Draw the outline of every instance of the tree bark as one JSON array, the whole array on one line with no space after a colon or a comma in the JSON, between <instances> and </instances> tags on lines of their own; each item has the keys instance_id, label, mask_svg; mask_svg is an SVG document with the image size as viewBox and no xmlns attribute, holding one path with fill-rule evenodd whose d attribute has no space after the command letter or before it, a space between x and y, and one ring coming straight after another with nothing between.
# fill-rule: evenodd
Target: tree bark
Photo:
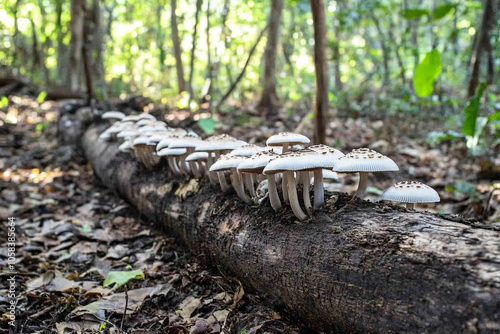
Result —
<instances>
[{"instance_id":1,"label":"tree bark","mask_svg":"<svg viewBox=\"0 0 500 334\"><path fill-rule=\"evenodd\" d=\"M246 289L256 290L267 300L299 317L317 331L336 333L368 332L373 333L498 333L500 326L499 318L500 300L500 230L451 215L424 213L386 204L357 201L345 207L350 196L326 193L327 204L308 222L296 224L290 209L277 216L267 202L259 207L245 205L232 194L225 194L205 181L189 192L188 180L173 176L163 167L150 172L127 156L117 153L118 143L101 142L98 137L104 126L87 129L82 140L83 148L97 175L105 185L128 201L150 220L165 228L167 232L186 244L193 252L205 254L220 268L240 279Z\"/></svg>"},{"instance_id":2,"label":"tree bark","mask_svg":"<svg viewBox=\"0 0 500 334\"><path fill-rule=\"evenodd\" d=\"M314 109L314 137L313 139L315 144L325 143L326 137L326 128L329 110L328 93L328 73L326 55L326 47L327 43L326 36L326 27L324 1L322 0L311 0L310 2L313 19L314 31L314 38L315 42L314 49L314 58L316 78L316 95Z\"/></svg>"},{"instance_id":3,"label":"tree bark","mask_svg":"<svg viewBox=\"0 0 500 334\"><path fill-rule=\"evenodd\" d=\"M80 88L80 74L82 55L84 21L84 17L86 2L85 0L71 0L71 19L70 26L71 34L70 57L70 88L74 91L78 91Z\"/></svg>"},{"instance_id":4,"label":"tree bark","mask_svg":"<svg viewBox=\"0 0 500 334\"><path fill-rule=\"evenodd\" d=\"M492 49L491 42L491 34L497 20L500 0L486 0L484 4L484 9L481 26L478 32L478 36L472 55L470 65L472 69L471 77L468 88L468 96L469 98L475 95L477 86L478 87L481 68L481 59L484 51L488 52ZM490 73L488 79L493 76Z\"/></svg>"},{"instance_id":5,"label":"tree bark","mask_svg":"<svg viewBox=\"0 0 500 334\"><path fill-rule=\"evenodd\" d=\"M268 29L267 40L264 57L264 73L262 95L258 107L264 109L267 114L275 114L275 109L281 105L281 103L277 95L276 88L276 61L280 31L280 23L284 4L284 0L273 0L271 3L271 8L268 20Z\"/></svg>"},{"instance_id":6,"label":"tree bark","mask_svg":"<svg viewBox=\"0 0 500 334\"><path fill-rule=\"evenodd\" d=\"M177 23L177 17L175 12L176 10L176 0L171 0L171 22L172 38L174 49L174 53L176 61L176 66L178 87L179 93L186 91L186 84L185 80L182 59L182 52L179 35Z\"/></svg>"}]
</instances>

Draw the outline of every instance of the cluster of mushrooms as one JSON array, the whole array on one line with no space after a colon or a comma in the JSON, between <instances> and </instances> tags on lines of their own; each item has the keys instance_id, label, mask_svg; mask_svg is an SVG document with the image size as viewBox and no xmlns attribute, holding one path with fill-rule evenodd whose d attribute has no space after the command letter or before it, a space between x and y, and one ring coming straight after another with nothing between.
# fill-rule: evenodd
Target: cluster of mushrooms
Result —
<instances>
[{"instance_id":1,"label":"cluster of mushrooms","mask_svg":"<svg viewBox=\"0 0 500 334\"><path fill-rule=\"evenodd\" d=\"M395 162L388 157L368 148L359 148L345 154L338 150L325 145L314 145L303 148L311 142L307 137L300 134L283 132L269 137L265 147L257 146L224 134L211 136L203 140L195 132L171 127L147 113L125 116L122 112L111 111L103 113L102 118L114 122L99 137L103 140L124 140L119 147L119 151L131 154L148 169L153 169L164 158L168 163L169 167L174 174L201 178L206 176L213 185L219 185L224 193L233 188L240 199L248 204L260 203L268 197L272 207L276 212L283 207L283 203L289 204L293 212L299 220L304 220L313 215L313 211L325 204L323 179L338 179L336 172L347 173L359 173L359 185L355 197L363 198L367 189L368 173L400 170ZM415 203L428 203L440 201L438 193L427 185L414 181L403 181L392 186L383 193L382 200L406 203L406 208L414 208ZM313 177L314 191L313 204L310 195L311 177ZM302 189L303 211L298 195L297 188ZM277 187L282 188L282 198L278 195Z\"/></svg>"}]
</instances>

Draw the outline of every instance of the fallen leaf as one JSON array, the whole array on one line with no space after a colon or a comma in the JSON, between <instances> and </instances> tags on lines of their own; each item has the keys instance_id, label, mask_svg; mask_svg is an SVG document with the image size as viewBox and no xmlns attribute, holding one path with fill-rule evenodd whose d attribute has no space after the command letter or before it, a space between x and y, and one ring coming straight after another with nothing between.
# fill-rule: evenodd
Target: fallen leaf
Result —
<instances>
[{"instance_id":1,"label":"fallen leaf","mask_svg":"<svg viewBox=\"0 0 500 334\"><path fill-rule=\"evenodd\" d=\"M105 287L114 285L113 290L125 284L132 279L144 279L145 276L142 270L134 270L132 271L110 271L104 281L103 286Z\"/></svg>"},{"instance_id":2,"label":"fallen leaf","mask_svg":"<svg viewBox=\"0 0 500 334\"><path fill-rule=\"evenodd\" d=\"M177 311L176 312L177 315L181 317L186 321L188 321L195 310L199 307L201 303L201 299L193 297L194 296L189 296L180 304Z\"/></svg>"},{"instance_id":3,"label":"fallen leaf","mask_svg":"<svg viewBox=\"0 0 500 334\"><path fill-rule=\"evenodd\" d=\"M221 310L213 312L213 314L217 320L219 322L223 323L227 320L226 319L230 312L229 310Z\"/></svg>"},{"instance_id":4,"label":"fallen leaf","mask_svg":"<svg viewBox=\"0 0 500 334\"><path fill-rule=\"evenodd\" d=\"M67 279L61 276L56 275L56 276L50 283L46 285L45 290L48 291L63 292L67 292L80 287L79 283Z\"/></svg>"}]
</instances>

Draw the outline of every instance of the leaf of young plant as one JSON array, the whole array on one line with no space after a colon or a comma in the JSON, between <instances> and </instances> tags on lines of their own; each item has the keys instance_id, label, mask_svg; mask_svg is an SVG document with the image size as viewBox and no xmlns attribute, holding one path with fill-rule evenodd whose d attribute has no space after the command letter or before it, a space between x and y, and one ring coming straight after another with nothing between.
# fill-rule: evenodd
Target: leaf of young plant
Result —
<instances>
[{"instance_id":1,"label":"leaf of young plant","mask_svg":"<svg viewBox=\"0 0 500 334\"><path fill-rule=\"evenodd\" d=\"M462 128L462 133L469 136L474 137L476 130L476 123L479 109L480 105L480 100L486 87L486 84L481 84L478 89L476 96L472 97L468 102L464 110L465 119Z\"/></svg>"},{"instance_id":2,"label":"leaf of young plant","mask_svg":"<svg viewBox=\"0 0 500 334\"><path fill-rule=\"evenodd\" d=\"M415 71L413 81L415 89L416 94L421 97L427 96L431 94L433 90L434 82L441 72L441 67L440 54L437 49L434 49L425 55L425 57L417 67Z\"/></svg>"},{"instance_id":3,"label":"leaf of young plant","mask_svg":"<svg viewBox=\"0 0 500 334\"><path fill-rule=\"evenodd\" d=\"M203 118L198 121L198 124L203 131L207 134L211 134L215 133L215 125L218 123L211 117L206 117L208 118Z\"/></svg>"},{"instance_id":4,"label":"leaf of young plant","mask_svg":"<svg viewBox=\"0 0 500 334\"><path fill-rule=\"evenodd\" d=\"M107 276L103 284L104 287L114 285L114 289L115 289L125 284L130 280L135 279L142 279L146 278L142 270L134 270L132 271L110 271Z\"/></svg>"},{"instance_id":5,"label":"leaf of young plant","mask_svg":"<svg viewBox=\"0 0 500 334\"><path fill-rule=\"evenodd\" d=\"M37 98L37 102L40 104L44 102L47 95L47 92L46 91L42 91L42 93L41 91Z\"/></svg>"},{"instance_id":6,"label":"leaf of young plant","mask_svg":"<svg viewBox=\"0 0 500 334\"><path fill-rule=\"evenodd\" d=\"M438 20L442 18L448 14L452 9L456 8L456 6L457 5L448 3L449 4L444 4L437 7L436 8L433 13L433 20Z\"/></svg>"},{"instance_id":7,"label":"leaf of young plant","mask_svg":"<svg viewBox=\"0 0 500 334\"><path fill-rule=\"evenodd\" d=\"M403 12L403 17L407 19L413 19L418 18L424 16L429 16L430 12L428 10L422 9L409 9Z\"/></svg>"},{"instance_id":8,"label":"leaf of young plant","mask_svg":"<svg viewBox=\"0 0 500 334\"><path fill-rule=\"evenodd\" d=\"M500 120L500 112L497 112L493 114L488 117L488 122L499 120Z\"/></svg>"}]
</instances>

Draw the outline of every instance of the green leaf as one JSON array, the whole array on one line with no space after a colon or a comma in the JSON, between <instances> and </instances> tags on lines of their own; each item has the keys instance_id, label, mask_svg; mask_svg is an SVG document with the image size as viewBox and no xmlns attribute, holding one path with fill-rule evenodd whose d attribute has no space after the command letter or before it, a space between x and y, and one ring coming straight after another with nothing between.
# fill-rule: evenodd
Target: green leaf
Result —
<instances>
[{"instance_id":1,"label":"green leaf","mask_svg":"<svg viewBox=\"0 0 500 334\"><path fill-rule=\"evenodd\" d=\"M419 18L423 16L429 16L430 14L431 13L427 10L423 9L409 9L403 12L403 17L407 19L412 19Z\"/></svg>"},{"instance_id":2,"label":"green leaf","mask_svg":"<svg viewBox=\"0 0 500 334\"><path fill-rule=\"evenodd\" d=\"M469 136L474 137L476 130L476 123L479 109L480 105L480 100L486 87L486 84L481 84L478 88L478 90L475 96L469 99L468 103L464 109L465 119L462 128L462 133Z\"/></svg>"},{"instance_id":3,"label":"green leaf","mask_svg":"<svg viewBox=\"0 0 500 334\"><path fill-rule=\"evenodd\" d=\"M441 72L441 65L440 54L437 49L434 49L425 55L425 57L417 67L414 74L413 82L415 89L416 94L421 97L427 96L431 94L433 90L434 82Z\"/></svg>"},{"instance_id":4,"label":"green leaf","mask_svg":"<svg viewBox=\"0 0 500 334\"><path fill-rule=\"evenodd\" d=\"M129 281L133 279L144 279L145 276L142 270L134 270L132 271L110 271L107 276L107 277L104 281L103 286L105 287L109 286L114 285L114 289L115 289L125 284Z\"/></svg>"},{"instance_id":5,"label":"green leaf","mask_svg":"<svg viewBox=\"0 0 500 334\"><path fill-rule=\"evenodd\" d=\"M40 104L43 103L47 95L46 91L42 91L38 96L37 98L37 102Z\"/></svg>"},{"instance_id":6,"label":"green leaf","mask_svg":"<svg viewBox=\"0 0 500 334\"><path fill-rule=\"evenodd\" d=\"M488 117L488 122L493 121L495 121L500 120L500 112L497 112L493 114Z\"/></svg>"},{"instance_id":7,"label":"green leaf","mask_svg":"<svg viewBox=\"0 0 500 334\"><path fill-rule=\"evenodd\" d=\"M445 16L454 9L456 8L456 5L454 4L444 4L439 6L434 10L433 15L433 20L438 20L444 17Z\"/></svg>"},{"instance_id":8,"label":"green leaf","mask_svg":"<svg viewBox=\"0 0 500 334\"><path fill-rule=\"evenodd\" d=\"M198 124L203 131L207 134L211 134L215 133L215 125L218 123L211 117L206 117L208 118L203 118L198 121Z\"/></svg>"},{"instance_id":9,"label":"green leaf","mask_svg":"<svg viewBox=\"0 0 500 334\"><path fill-rule=\"evenodd\" d=\"M1 97L0 102L0 108L6 107L7 106L9 101L7 97L6 96L2 96L4 97Z\"/></svg>"}]
</instances>

